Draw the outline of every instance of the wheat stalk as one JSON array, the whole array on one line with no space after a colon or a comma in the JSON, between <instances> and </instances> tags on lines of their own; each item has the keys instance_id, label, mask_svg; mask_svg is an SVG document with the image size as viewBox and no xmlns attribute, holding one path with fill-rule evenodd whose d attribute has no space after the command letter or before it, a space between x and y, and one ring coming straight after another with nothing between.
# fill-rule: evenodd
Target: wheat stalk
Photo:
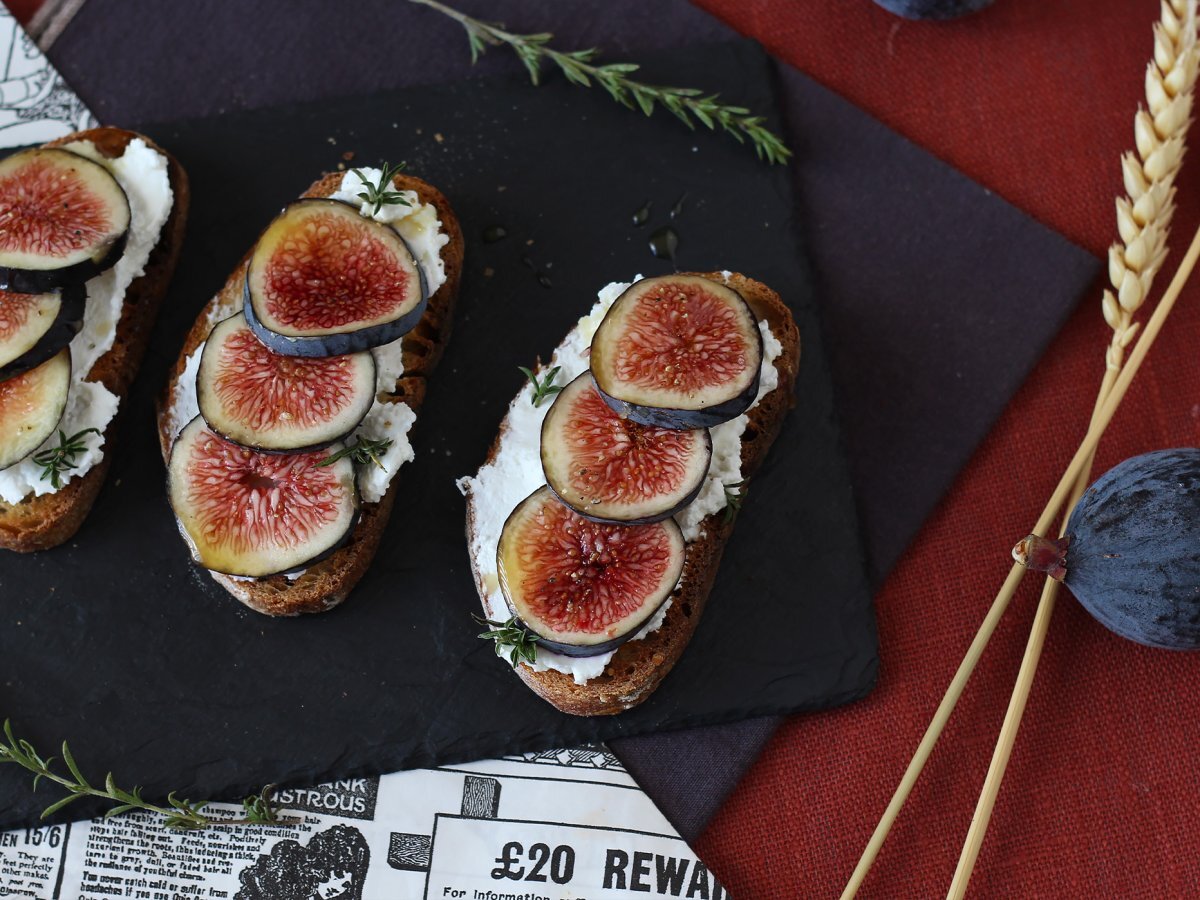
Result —
<instances>
[{"instance_id":1,"label":"wheat stalk","mask_svg":"<svg viewBox=\"0 0 1200 900\"><path fill-rule=\"evenodd\" d=\"M1109 249L1109 278L1113 289L1103 291L1102 312L1112 332L1105 353L1105 372L1098 392L1089 431L1095 427L1121 373L1127 350L1141 326L1133 318L1146 301L1153 278L1163 263L1175 199L1174 180L1183 159L1197 70L1196 0L1161 0L1160 20L1154 26L1154 57L1147 67L1145 81L1146 107L1140 108L1134 119L1135 150L1122 156L1123 179L1127 195L1116 200L1117 226L1121 240ZM1058 580L1046 578L1022 662L966 839L946 899L963 899L988 826L1017 735L1044 645L1059 589ZM1060 537L1065 533L1069 515L1088 485L1095 451L1091 451L1081 467L1062 515Z\"/></svg>"},{"instance_id":2,"label":"wheat stalk","mask_svg":"<svg viewBox=\"0 0 1200 900\"><path fill-rule=\"evenodd\" d=\"M1121 163L1126 196L1116 199L1119 241L1109 250L1109 278L1113 288L1104 290L1101 309L1112 333L1105 354L1106 367L1087 434L1033 531L1045 532L1064 509L1071 510L1086 487L1097 443L1200 254L1200 231L1127 365L1124 356L1141 328L1133 318L1146 301L1154 278L1166 258L1166 242L1174 206L1174 180L1182 161L1197 69L1196 0L1162 0L1159 20L1154 26L1154 56L1145 77L1146 104L1134 118L1135 150L1124 154ZM1011 569L945 693L902 778L842 894L842 900L854 898L931 753L1022 578L1024 569L1018 564ZM1058 583L1047 579L1020 672L948 897L962 897L980 848L1020 722L1053 609Z\"/></svg>"}]
</instances>

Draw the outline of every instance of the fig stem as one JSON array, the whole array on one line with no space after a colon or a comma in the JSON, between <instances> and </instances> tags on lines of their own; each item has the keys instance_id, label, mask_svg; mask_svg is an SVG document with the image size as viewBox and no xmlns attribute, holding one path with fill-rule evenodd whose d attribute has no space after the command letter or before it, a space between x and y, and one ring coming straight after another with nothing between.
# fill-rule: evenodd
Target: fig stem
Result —
<instances>
[{"instance_id":1,"label":"fig stem","mask_svg":"<svg viewBox=\"0 0 1200 900\"><path fill-rule=\"evenodd\" d=\"M589 88L594 80L616 101L631 109L641 109L648 117L659 104L694 131L696 120L710 130L723 129L740 143L750 142L759 158L771 163L785 164L793 154L779 136L765 126L765 117L751 113L748 108L721 103L717 94L706 94L698 89L649 84L628 77L641 67L633 63L592 64L599 51L595 48L563 52L550 47L551 33L519 34L510 32L498 25L473 18L436 0L409 0L435 10L459 22L466 30L473 64L491 46L509 46L525 66L534 85L540 83L542 58L548 59L560 69L569 82Z\"/></svg>"},{"instance_id":2,"label":"fig stem","mask_svg":"<svg viewBox=\"0 0 1200 900\"><path fill-rule=\"evenodd\" d=\"M1067 548L1070 541L1066 538L1052 540L1034 534L1030 534L1017 543L1012 552L1013 559L1029 570L1043 573L1060 582L1064 580L1067 572L1065 563Z\"/></svg>"}]
</instances>

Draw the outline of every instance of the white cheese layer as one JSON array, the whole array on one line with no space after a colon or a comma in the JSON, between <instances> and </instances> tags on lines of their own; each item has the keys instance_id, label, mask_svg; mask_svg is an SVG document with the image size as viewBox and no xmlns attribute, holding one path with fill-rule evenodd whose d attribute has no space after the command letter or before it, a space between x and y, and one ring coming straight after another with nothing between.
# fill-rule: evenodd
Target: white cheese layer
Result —
<instances>
[{"instance_id":1,"label":"white cheese layer","mask_svg":"<svg viewBox=\"0 0 1200 900\"><path fill-rule=\"evenodd\" d=\"M95 160L110 170L128 196L131 213L130 229L124 253L113 267L88 281L83 327L70 344L72 375L66 407L58 426L68 437L91 427L99 430L80 439L86 449L75 457L75 466L60 473L62 485L86 474L103 459L104 432L116 414L120 399L97 382L84 381L97 361L113 347L128 285L141 276L173 206L173 196L165 157L137 138L130 142L121 157L112 160L102 156L90 142L74 142L64 148ZM59 443L58 431L27 458L0 472L0 499L13 505L31 494L38 496L55 492L49 481L41 479L43 469L32 461L34 455Z\"/></svg>"},{"instance_id":2,"label":"white cheese layer","mask_svg":"<svg viewBox=\"0 0 1200 900\"><path fill-rule=\"evenodd\" d=\"M424 272L429 295L433 294L446 280L444 264L439 252L449 241L449 236L444 232L435 207L431 204L421 204L416 192L409 190L399 192L409 205L399 203L383 205L378 212L372 213L372 206L358 196L367 190L363 177L371 184L378 184L382 174L381 170L371 167L345 172L340 188L331 198L359 206L360 214L391 225L403 238Z\"/></svg>"},{"instance_id":3,"label":"white cheese layer","mask_svg":"<svg viewBox=\"0 0 1200 900\"><path fill-rule=\"evenodd\" d=\"M402 338L372 350L377 366L376 399L363 421L349 438L350 443L362 438L375 440L390 439L393 443L380 458L381 467L371 463L357 468L359 490L365 503L378 503L386 493L393 477L401 466L416 457L408 436L417 415L407 403L382 402L378 396L392 393L404 371ZM391 205L382 207L375 218L393 225L405 238L425 273L431 296L445 281L444 265L439 252L449 241L432 204L420 204L414 192L404 192L414 206ZM168 428L172 441L189 421L199 414L196 392L196 380L204 343L187 358L184 371L173 389L167 415ZM357 193L363 189L361 180L353 173L347 173L333 198L359 204ZM230 302L216 305L208 317L209 327L243 309L242 297L239 292ZM361 170L367 178L378 181L381 172L370 168ZM362 202L359 214L370 215L370 207Z\"/></svg>"},{"instance_id":4,"label":"white cheese layer","mask_svg":"<svg viewBox=\"0 0 1200 900\"><path fill-rule=\"evenodd\" d=\"M486 592L484 603L489 620L503 621L509 618L497 575L496 554L500 535L508 515L527 496L546 482L540 461L541 424L551 404L545 400L539 408L532 404L533 388L527 381L510 405L496 456L475 475L458 479L459 490L469 497L474 510L475 529L469 547ZM726 506L725 485L741 481L741 437L748 422L746 414L710 429L713 443L713 459L706 482L696 500L675 517L689 543L703 536L700 520ZM631 283L610 283L599 292L597 303L564 339L545 368L561 367L555 383L563 386L589 368L591 342L595 332L610 307ZM615 653L582 658L568 657L538 648L534 671L556 670L571 675L579 685L600 675ZM765 347L756 404L779 384L774 362L783 349L765 322L759 322ZM661 627L669 604L665 604L631 640L638 640Z\"/></svg>"}]
</instances>

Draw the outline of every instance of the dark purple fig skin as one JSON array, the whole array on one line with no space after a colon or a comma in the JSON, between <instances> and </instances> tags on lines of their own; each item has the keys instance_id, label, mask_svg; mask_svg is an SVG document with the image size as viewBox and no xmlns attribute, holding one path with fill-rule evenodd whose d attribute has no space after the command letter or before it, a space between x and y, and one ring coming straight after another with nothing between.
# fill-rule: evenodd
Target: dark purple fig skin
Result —
<instances>
[{"instance_id":1,"label":"dark purple fig skin","mask_svg":"<svg viewBox=\"0 0 1200 900\"><path fill-rule=\"evenodd\" d=\"M761 331L755 326L754 331L757 347L757 356L759 367L750 383L744 391L724 402L701 409L681 409L640 405L617 398L606 392L593 371L592 378L597 390L611 409L621 416L639 424L677 430L687 430L712 427L735 418L748 410L753 404L757 396L761 375L761 368L765 353ZM638 282L630 286L622 296L627 295L642 283ZM726 290L740 298L737 291L724 285ZM747 311L753 321L754 316L746 304Z\"/></svg>"},{"instance_id":2,"label":"dark purple fig skin","mask_svg":"<svg viewBox=\"0 0 1200 900\"><path fill-rule=\"evenodd\" d=\"M257 338L273 352L284 356L321 357L343 355L369 350L397 340L414 328L423 316L429 301L428 282L423 268L405 239L394 228L384 223L376 223L392 232L412 257L419 281L421 300L412 310L397 319L375 326L333 334L309 337L296 337L281 335L267 328L257 316L251 301L250 270L248 265L243 288L243 308L248 325ZM328 199L323 202L343 204L343 201ZM312 199L297 201L312 205Z\"/></svg>"},{"instance_id":3,"label":"dark purple fig skin","mask_svg":"<svg viewBox=\"0 0 1200 900\"><path fill-rule=\"evenodd\" d=\"M52 270L29 270L0 266L0 289L17 293L35 294L46 293L73 286L82 286L88 280L114 266L124 253L128 237L128 231L114 241L106 255L100 261L84 260L74 265Z\"/></svg>"},{"instance_id":4,"label":"dark purple fig skin","mask_svg":"<svg viewBox=\"0 0 1200 900\"><path fill-rule=\"evenodd\" d=\"M40 365L54 356L71 342L81 329L85 312L86 286L79 284L64 289L60 295L61 304L59 313L53 324L31 349L5 366L0 368L0 382L15 377Z\"/></svg>"},{"instance_id":5,"label":"dark purple fig skin","mask_svg":"<svg viewBox=\"0 0 1200 900\"><path fill-rule=\"evenodd\" d=\"M597 390L610 408L619 415L639 424L677 430L688 430L713 427L735 418L748 410L752 405L757 395L761 376L761 365L759 371L745 391L723 403L698 410L686 410L636 405L613 397L605 392L593 375L593 381Z\"/></svg>"},{"instance_id":6,"label":"dark purple fig skin","mask_svg":"<svg viewBox=\"0 0 1200 900\"><path fill-rule=\"evenodd\" d=\"M550 415L549 412L543 421L541 434L543 450L542 463L547 486L557 499L587 520L599 523L625 525L636 525L653 524L671 517L685 508L695 500L706 483L708 466L705 467L705 474L698 481L694 488L676 504L665 507L656 513L634 518L616 519L590 514L587 508L582 508L566 499L556 488L548 473L544 455L544 446ZM705 429L705 436L709 461L711 465L712 449L711 434ZM560 402L566 392L563 390L557 395L551 407ZM590 373L586 372L575 379L590 378ZM603 398L610 405L609 398Z\"/></svg>"},{"instance_id":7,"label":"dark purple fig skin","mask_svg":"<svg viewBox=\"0 0 1200 900\"><path fill-rule=\"evenodd\" d=\"M1149 453L1126 460L1103 475L1087 491L1073 510L1068 523L1064 581L1081 604L1101 623L1119 635L1148 646L1179 650L1200 650L1200 448L1182 448Z\"/></svg>"},{"instance_id":8,"label":"dark purple fig skin","mask_svg":"<svg viewBox=\"0 0 1200 900\"><path fill-rule=\"evenodd\" d=\"M129 233L128 229L116 238L102 258L84 260L72 265L54 269L22 269L0 265L0 289L16 293L37 294L46 293L83 283L115 265L125 251ZM87 166L99 168L107 173L106 169L92 159L64 148L54 148L50 150L43 148L42 152L67 155ZM124 198L128 207L128 201L124 189L116 179L108 173Z\"/></svg>"},{"instance_id":9,"label":"dark purple fig skin","mask_svg":"<svg viewBox=\"0 0 1200 900\"><path fill-rule=\"evenodd\" d=\"M560 655L573 658L584 658L597 656L614 651L627 642L653 618L667 601L675 595L672 591L655 608L653 613L634 628L600 644L579 645L560 642L546 637L523 621L505 592L504 599L510 615L519 626L537 639L537 646ZM530 498L526 497L510 514L505 524L506 529L512 518ZM502 566L500 559L501 547L497 546L497 567L499 571ZM543 489L539 488L530 497Z\"/></svg>"}]
</instances>

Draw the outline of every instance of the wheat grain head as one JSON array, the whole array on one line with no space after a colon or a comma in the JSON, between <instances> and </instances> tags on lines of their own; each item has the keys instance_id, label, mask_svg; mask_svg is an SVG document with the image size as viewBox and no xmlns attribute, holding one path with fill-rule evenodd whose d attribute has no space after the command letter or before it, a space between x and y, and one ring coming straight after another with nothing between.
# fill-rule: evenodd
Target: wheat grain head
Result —
<instances>
[{"instance_id":1,"label":"wheat grain head","mask_svg":"<svg viewBox=\"0 0 1200 900\"><path fill-rule=\"evenodd\" d=\"M1175 190L1174 181L1184 155L1186 134L1191 121L1194 88L1200 56L1197 44L1197 0L1161 0L1160 20L1154 26L1154 57L1147 67L1145 79L1146 105L1140 106L1134 120L1135 149L1122 156L1121 165L1126 195L1115 200L1119 240L1109 248L1108 265L1111 288L1104 291L1101 310L1113 333L1105 356L1108 369L1119 370L1125 352L1140 327L1133 319L1149 294L1150 287L1167 254L1166 244L1174 208Z\"/></svg>"}]
</instances>

